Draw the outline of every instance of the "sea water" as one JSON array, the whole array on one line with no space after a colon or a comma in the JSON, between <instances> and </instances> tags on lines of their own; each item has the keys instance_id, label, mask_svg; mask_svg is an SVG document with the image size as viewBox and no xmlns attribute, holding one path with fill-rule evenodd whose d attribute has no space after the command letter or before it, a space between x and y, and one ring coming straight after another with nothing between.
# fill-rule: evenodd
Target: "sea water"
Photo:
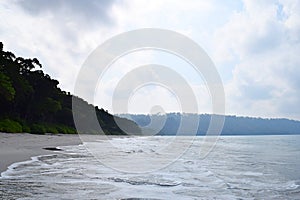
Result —
<instances>
[{"instance_id":1,"label":"sea water","mask_svg":"<svg viewBox=\"0 0 300 200\"><path fill-rule=\"evenodd\" d=\"M149 157L162 159L160 147L170 143L175 137L164 136L115 138L109 140L112 146L98 145L99 150L96 157L88 146L101 141L86 142L82 145L77 146L59 147L64 150L60 153L54 152L50 155L34 157L28 161L11 165L7 171L1 174L0 183L0 199L140 199L300 199L300 135L291 135L287 136L220 136L214 147L206 157L200 157L199 153L204 137L197 137L192 140L188 137L181 137L175 149L180 149L185 144L192 141L192 145L173 160L160 168L156 168L150 172L123 170L127 163L137 155L145 158ZM119 165L112 165L106 160L112 160L120 160ZM154 163L144 163L140 159L135 165L146 166ZM104 154L109 152L110 148L118 148L113 154ZM101 152L106 156L101 157Z\"/></svg>"}]
</instances>

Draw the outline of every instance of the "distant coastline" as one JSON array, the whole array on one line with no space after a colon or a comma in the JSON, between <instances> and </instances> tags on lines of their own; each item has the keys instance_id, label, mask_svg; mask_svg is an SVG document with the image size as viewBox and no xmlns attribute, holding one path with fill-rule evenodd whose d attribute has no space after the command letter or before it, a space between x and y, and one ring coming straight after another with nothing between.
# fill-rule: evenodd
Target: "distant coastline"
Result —
<instances>
[{"instance_id":1,"label":"distant coastline","mask_svg":"<svg viewBox=\"0 0 300 200\"><path fill-rule=\"evenodd\" d=\"M121 114L118 116L127 118L134 121L141 127L147 128L150 133L156 130L158 131L158 135L174 135L179 133L181 135L206 135L210 122L212 115L208 114L174 113L167 113L166 115L156 114L152 115L136 114ZM221 135L289 135L300 134L300 121L285 119L269 119L248 117L228 116L224 116L224 125L222 130ZM198 129L196 133L191 130L189 130L190 126L185 126L181 133L178 132L180 123L182 119L192 123L199 119ZM149 127L150 121L151 119L155 121L164 120L165 122L163 126L160 130L157 130L157 127Z\"/></svg>"}]
</instances>

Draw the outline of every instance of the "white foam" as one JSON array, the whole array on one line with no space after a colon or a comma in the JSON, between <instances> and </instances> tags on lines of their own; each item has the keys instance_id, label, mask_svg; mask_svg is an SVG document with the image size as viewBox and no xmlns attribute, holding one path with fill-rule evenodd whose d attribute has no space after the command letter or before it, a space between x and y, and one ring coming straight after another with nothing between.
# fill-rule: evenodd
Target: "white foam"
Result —
<instances>
[{"instance_id":1,"label":"white foam","mask_svg":"<svg viewBox=\"0 0 300 200\"><path fill-rule=\"evenodd\" d=\"M236 139L233 137L220 139L221 145L218 145L213 153L205 159L200 159L197 155L200 143L195 140L195 145L173 163L160 170L149 173L124 173L105 166L91 155L84 146L93 144L97 147L97 143L83 143L85 145L62 147L63 151L58 154L32 157L29 161L20 162L9 166L8 170L2 173L0 181L4 181L3 191L12 187L12 198L15 190L22 188L30 188L24 192L28 195L34 195L35 199L46 197L51 199L60 198L73 198L90 199L94 198L113 199L138 198L169 199L211 199L215 198L226 199L265 199L269 197L280 199L286 199L288 194L299 194L298 180L288 179L273 166L286 167L282 163L288 165L288 160L284 162L278 162L260 154L251 153L251 149L258 144L252 143L247 144L247 140L240 137L229 145L231 140ZM113 142L121 147L116 156L127 156L131 154L142 154L146 155L152 150L156 151L160 144L165 142L169 137L160 137L154 138L143 137L139 138L112 138ZM300 154L300 149L290 156L296 159ZM99 147L99 153L106 147L103 141ZM126 165L125 159L119 165ZM22 181L21 185L15 183L14 181ZM111 149L104 149L109 153Z\"/></svg>"},{"instance_id":2,"label":"white foam","mask_svg":"<svg viewBox=\"0 0 300 200\"><path fill-rule=\"evenodd\" d=\"M18 162L14 163L9 166L8 166L7 170L1 173L1 175L0 179L3 178L11 178L16 177L11 174L14 174L16 168L19 168L19 166L29 164L31 164L39 160L37 159L42 156L33 156L35 157L31 157L30 160ZM19 176L18 178L22 177L23 176Z\"/></svg>"}]
</instances>

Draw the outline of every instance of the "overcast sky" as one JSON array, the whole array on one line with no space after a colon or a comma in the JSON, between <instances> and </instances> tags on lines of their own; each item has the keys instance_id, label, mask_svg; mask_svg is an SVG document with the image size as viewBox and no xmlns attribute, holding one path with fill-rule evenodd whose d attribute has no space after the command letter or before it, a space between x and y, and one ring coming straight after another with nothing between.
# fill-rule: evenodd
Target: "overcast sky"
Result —
<instances>
[{"instance_id":1,"label":"overcast sky","mask_svg":"<svg viewBox=\"0 0 300 200\"><path fill-rule=\"evenodd\" d=\"M32 57L37 57L43 65L43 70L52 77L59 80L61 89L73 92L76 77L83 63L91 52L100 44L115 35L128 31L141 28L158 28L174 30L187 36L199 44L207 53L216 65L224 85L226 97L226 114L266 117L285 117L300 120L300 0L229 0L225 1L209 0L179 1L171 0L150 0L107 1L91 0L87 1L73 0L1 0L0 5L0 39L4 44L5 50L13 51L17 56ZM158 63L174 67L178 70L185 69L189 67L180 60L164 53L159 53L151 52L138 52L133 55L129 55L116 63L108 73L101 83L104 90L96 91L95 104L112 112L111 99L114 88L122 76L134 66L138 66L146 63ZM176 99L168 90L158 87L144 87L134 94L129 103L130 112L147 112L155 105L161 105L167 112L180 110ZM211 112L211 101L204 82L195 78L192 71L186 70L181 74L189 80L198 100L200 113Z\"/></svg>"}]
</instances>

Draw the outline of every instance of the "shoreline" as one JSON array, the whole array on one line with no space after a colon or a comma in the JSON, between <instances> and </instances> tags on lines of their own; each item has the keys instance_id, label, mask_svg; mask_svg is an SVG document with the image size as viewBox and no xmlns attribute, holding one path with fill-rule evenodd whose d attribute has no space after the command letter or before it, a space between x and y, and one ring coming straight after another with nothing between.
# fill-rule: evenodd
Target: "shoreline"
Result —
<instances>
[{"instance_id":1,"label":"shoreline","mask_svg":"<svg viewBox=\"0 0 300 200\"><path fill-rule=\"evenodd\" d=\"M32 157L44 155L53 154L54 151L43 149L46 148L51 148L61 146L69 146L82 144L82 143L78 134L66 134L44 135L38 135L26 133L0 133L0 173L1 173L7 170L9 166L15 163L30 160ZM55 151L55 153L59 153L59 151Z\"/></svg>"},{"instance_id":2,"label":"shoreline","mask_svg":"<svg viewBox=\"0 0 300 200\"><path fill-rule=\"evenodd\" d=\"M136 136L113 135L89 135L67 134L51 134L41 135L26 133L6 133L0 132L0 174L8 169L12 164L30 160L33 157L52 154L60 153L60 151L53 151L56 147L63 146L70 146L79 145L87 141L103 140L117 138L135 137ZM273 136L271 135L222 135L218 137L255 136ZM285 136L285 134L281 135L275 135L278 136Z\"/></svg>"},{"instance_id":3,"label":"shoreline","mask_svg":"<svg viewBox=\"0 0 300 200\"><path fill-rule=\"evenodd\" d=\"M61 151L53 151L56 147L63 146L71 146L83 144L83 142L89 141L102 140L109 140L114 138L131 137L133 136L117 135L97 135L81 134L83 135L75 134L45 134L45 135L26 133L8 133L0 132L0 178L2 172L4 172L13 164L30 160L33 157L47 155L55 153L56 154L61 153Z\"/></svg>"}]
</instances>

